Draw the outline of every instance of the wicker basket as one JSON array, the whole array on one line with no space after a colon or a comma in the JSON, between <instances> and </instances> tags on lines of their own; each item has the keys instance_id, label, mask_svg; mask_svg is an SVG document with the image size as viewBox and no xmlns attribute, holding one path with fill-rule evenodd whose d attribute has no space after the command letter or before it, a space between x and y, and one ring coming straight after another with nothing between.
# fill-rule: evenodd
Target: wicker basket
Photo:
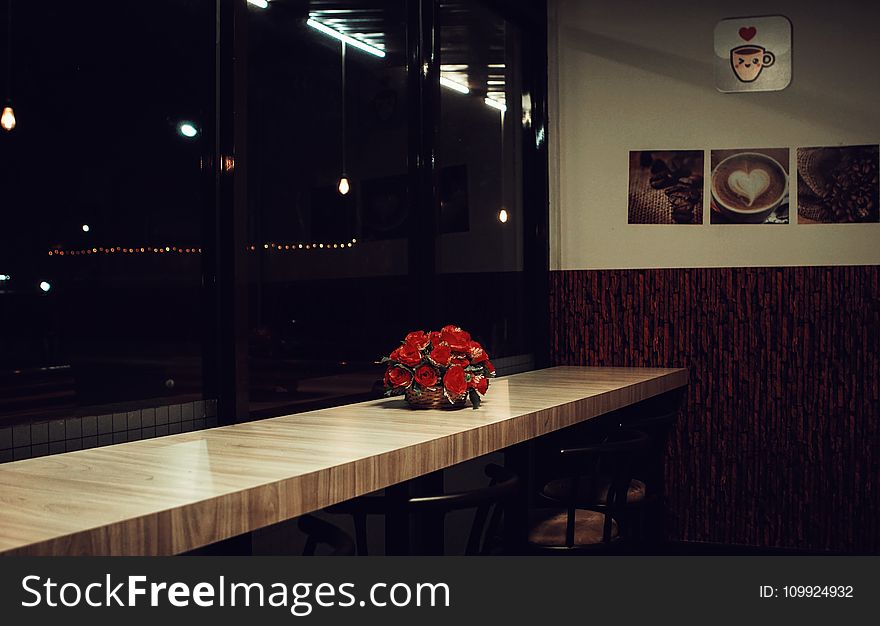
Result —
<instances>
[{"instance_id":1,"label":"wicker basket","mask_svg":"<svg viewBox=\"0 0 880 626\"><path fill-rule=\"evenodd\" d=\"M461 408L465 406L467 399L467 394L462 394L459 398L454 398L454 402L450 403L444 393L442 388L438 388L433 390L425 390L418 392L410 388L405 391L405 397L408 403L412 408L423 409L440 409Z\"/></svg>"}]
</instances>

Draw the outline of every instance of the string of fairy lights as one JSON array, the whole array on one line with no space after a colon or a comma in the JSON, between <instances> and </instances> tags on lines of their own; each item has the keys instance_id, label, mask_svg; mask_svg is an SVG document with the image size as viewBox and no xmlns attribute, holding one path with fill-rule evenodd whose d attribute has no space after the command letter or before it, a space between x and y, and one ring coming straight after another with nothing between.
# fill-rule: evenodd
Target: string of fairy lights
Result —
<instances>
[{"instance_id":1,"label":"string of fairy lights","mask_svg":"<svg viewBox=\"0 0 880 626\"><path fill-rule=\"evenodd\" d=\"M111 246L109 247L99 246L97 247L69 249L59 248L53 248L47 253L51 257L62 257L100 255L104 254L119 255L153 254L164 255L177 255L202 254L202 247L165 246L161 247L150 246L132 247ZM358 240L354 238L349 241L336 243L281 243L273 242L265 243L260 246L253 244L246 246L246 250L250 252L262 251L267 252L284 252L349 250L356 246Z\"/></svg>"}]
</instances>

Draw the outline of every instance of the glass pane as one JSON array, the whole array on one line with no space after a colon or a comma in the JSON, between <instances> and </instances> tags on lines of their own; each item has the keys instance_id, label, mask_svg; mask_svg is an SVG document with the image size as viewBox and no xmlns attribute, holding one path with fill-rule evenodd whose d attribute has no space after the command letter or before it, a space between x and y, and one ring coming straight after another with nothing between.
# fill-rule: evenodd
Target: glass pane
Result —
<instances>
[{"instance_id":1,"label":"glass pane","mask_svg":"<svg viewBox=\"0 0 880 626\"><path fill-rule=\"evenodd\" d=\"M0 186L3 223L0 232L0 389L0 426L71 418L70 425L53 423L47 439L42 436L45 424L34 427L33 440L25 438L26 427L16 429L14 458L153 435L176 429L193 429L205 424L202 347L212 325L203 319L201 250L213 200L202 169L203 157L212 153L215 7L211 0L159 0L148 2L41 0L37 2L13 2L12 37L8 42L6 4L1 8L3 69L10 49L12 78L9 89L17 122L12 131L0 131ZM165 407L160 413L188 417L189 424L156 428L156 408ZM76 420L91 415L84 428Z\"/></svg>"},{"instance_id":2,"label":"glass pane","mask_svg":"<svg viewBox=\"0 0 880 626\"><path fill-rule=\"evenodd\" d=\"M437 262L441 292L461 294L460 299L442 299L440 305L450 323L459 324L477 338L495 359L532 353L526 319L530 304L525 297L523 267L522 139L524 124L521 85L521 34L519 28L476 2L447 2L441 4L441 110L438 152L440 198L440 231Z\"/></svg>"},{"instance_id":3,"label":"glass pane","mask_svg":"<svg viewBox=\"0 0 880 626\"><path fill-rule=\"evenodd\" d=\"M413 314L407 302L408 250L407 230L408 206L406 62L406 2L401 1L270 3L267 9L249 8L248 121L248 183L250 303L250 400L253 415L267 415L353 400L370 393L381 373L374 363L380 351L391 350L407 330ZM340 193L339 183L344 173L348 183L347 194Z\"/></svg>"}]
</instances>

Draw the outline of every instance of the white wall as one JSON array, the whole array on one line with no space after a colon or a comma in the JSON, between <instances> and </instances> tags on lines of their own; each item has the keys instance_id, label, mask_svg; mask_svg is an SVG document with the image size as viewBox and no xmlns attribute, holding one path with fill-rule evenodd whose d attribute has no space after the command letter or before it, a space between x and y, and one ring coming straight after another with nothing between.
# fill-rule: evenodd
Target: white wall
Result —
<instances>
[{"instance_id":1,"label":"white wall","mask_svg":"<svg viewBox=\"0 0 880 626\"><path fill-rule=\"evenodd\" d=\"M793 173L796 147L880 143L880 2L788 0L767 3L727 1L550 0L551 198L551 269L879 264L880 260L880 224L797 225L794 201L789 225L627 225L628 152L634 150L790 147ZM731 17L773 14L788 15L793 25L793 80L784 92L724 94L715 90L713 75L713 29L718 20Z\"/></svg>"}]
</instances>

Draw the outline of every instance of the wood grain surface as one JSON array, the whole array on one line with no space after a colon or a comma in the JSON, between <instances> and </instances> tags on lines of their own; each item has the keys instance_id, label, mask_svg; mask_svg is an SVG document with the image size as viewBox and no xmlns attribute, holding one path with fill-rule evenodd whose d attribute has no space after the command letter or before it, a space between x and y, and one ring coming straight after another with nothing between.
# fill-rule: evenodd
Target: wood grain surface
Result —
<instances>
[{"instance_id":1,"label":"wood grain surface","mask_svg":"<svg viewBox=\"0 0 880 626\"><path fill-rule=\"evenodd\" d=\"M687 385L685 369L559 367L514 375L494 380L480 410L410 410L401 398L384 399L236 425L4 464L0 466L0 555L159 555L180 553L291 518L462 462Z\"/></svg>"},{"instance_id":2,"label":"wood grain surface","mask_svg":"<svg viewBox=\"0 0 880 626\"><path fill-rule=\"evenodd\" d=\"M803 549L876 553L880 548L880 272L877 266L847 267L729 268L578 271L551 272L551 348L553 363L571 365L682 367L690 369L687 399L669 445L666 480L670 517L667 524L672 539Z\"/></svg>"}]
</instances>

